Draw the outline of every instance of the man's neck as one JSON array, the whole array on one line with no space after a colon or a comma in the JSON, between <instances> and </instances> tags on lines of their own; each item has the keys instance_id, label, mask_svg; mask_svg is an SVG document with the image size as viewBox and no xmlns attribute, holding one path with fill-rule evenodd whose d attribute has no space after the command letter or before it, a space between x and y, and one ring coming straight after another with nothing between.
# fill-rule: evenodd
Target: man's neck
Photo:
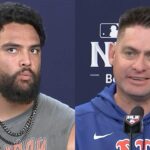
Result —
<instances>
[{"instance_id":1,"label":"man's neck","mask_svg":"<svg viewBox=\"0 0 150 150\"><path fill-rule=\"evenodd\" d=\"M141 100L143 99L139 100L136 100L129 96L125 96L117 93L114 95L114 97L116 104L128 114L130 114L131 110L136 106L141 106L144 110L144 115L148 114L150 111L150 100Z\"/></svg>"}]
</instances>

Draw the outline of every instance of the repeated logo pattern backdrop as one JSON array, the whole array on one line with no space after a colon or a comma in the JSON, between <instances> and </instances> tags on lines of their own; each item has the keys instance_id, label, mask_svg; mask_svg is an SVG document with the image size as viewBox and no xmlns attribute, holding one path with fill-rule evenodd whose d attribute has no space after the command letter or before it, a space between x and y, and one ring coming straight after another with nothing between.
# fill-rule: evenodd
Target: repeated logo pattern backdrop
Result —
<instances>
[{"instance_id":1,"label":"repeated logo pattern backdrop","mask_svg":"<svg viewBox=\"0 0 150 150\"><path fill-rule=\"evenodd\" d=\"M45 93L63 102L68 104L72 107L84 103L88 101L93 97L100 91L102 90L105 85L109 85L114 81L112 73L112 69L108 61L108 47L110 42L115 42L118 28L118 19L120 15L126 10L133 7L140 6L150 6L150 1L146 0L126 0L122 1L118 0L113 1L107 0L40 0L36 1L26 0L12 0L10 1L20 2L28 5L36 9L42 16L47 36L47 41L42 53L42 61L41 92ZM0 0L0 2L4 2L7 0Z\"/></svg>"},{"instance_id":2,"label":"repeated logo pattern backdrop","mask_svg":"<svg viewBox=\"0 0 150 150\"><path fill-rule=\"evenodd\" d=\"M36 0L38 1L32 0L8 0L8 1L18 2L23 3L30 6L38 11L42 16L44 24L47 37L46 43L44 48L42 50L42 67L41 74L42 72L41 81L41 92L42 92L55 98L65 103L66 103L72 107L74 107L75 103L75 76L75 66L74 62L75 58L74 54L75 50L75 34L74 36L75 30L75 7L74 0ZM7 0L1 0L0 1L1 2L6 2Z\"/></svg>"},{"instance_id":3,"label":"repeated logo pattern backdrop","mask_svg":"<svg viewBox=\"0 0 150 150\"><path fill-rule=\"evenodd\" d=\"M118 30L118 21L121 14L127 9L139 6L150 6L150 1L144 0L129 0L123 1L117 0L113 1L107 0L85 0L87 1L76 0L76 31L76 78L76 105L84 103L88 101L94 97L103 89L105 85L109 86L114 80L112 72L112 68L109 63L108 58L108 54L109 44L116 41L116 38Z\"/></svg>"}]
</instances>

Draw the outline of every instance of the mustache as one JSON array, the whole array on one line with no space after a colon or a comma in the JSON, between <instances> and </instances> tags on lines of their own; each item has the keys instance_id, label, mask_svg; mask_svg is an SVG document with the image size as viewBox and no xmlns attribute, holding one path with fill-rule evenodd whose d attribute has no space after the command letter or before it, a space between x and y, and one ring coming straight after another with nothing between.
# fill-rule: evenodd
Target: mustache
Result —
<instances>
[{"instance_id":1,"label":"mustache","mask_svg":"<svg viewBox=\"0 0 150 150\"><path fill-rule=\"evenodd\" d=\"M33 75L31 76L35 76L35 73L29 68L24 68L20 69L20 70L16 72L14 76L16 76L26 71L28 71Z\"/></svg>"}]
</instances>

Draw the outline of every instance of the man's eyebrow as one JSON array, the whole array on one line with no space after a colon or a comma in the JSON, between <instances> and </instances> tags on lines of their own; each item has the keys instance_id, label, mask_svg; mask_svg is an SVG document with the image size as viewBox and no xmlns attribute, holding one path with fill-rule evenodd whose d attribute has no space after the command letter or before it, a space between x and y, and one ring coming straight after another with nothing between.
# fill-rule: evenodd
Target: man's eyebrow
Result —
<instances>
[{"instance_id":1,"label":"man's eyebrow","mask_svg":"<svg viewBox=\"0 0 150 150\"><path fill-rule=\"evenodd\" d=\"M19 44L13 43L5 43L7 44L3 44L1 47L3 48L12 46L13 47L23 47Z\"/></svg>"},{"instance_id":2,"label":"man's eyebrow","mask_svg":"<svg viewBox=\"0 0 150 150\"><path fill-rule=\"evenodd\" d=\"M11 47L24 47L22 45L14 43L8 43L4 44L1 46L2 48ZM34 45L30 45L29 48L40 47L41 47L41 44L32 44Z\"/></svg>"},{"instance_id":3,"label":"man's eyebrow","mask_svg":"<svg viewBox=\"0 0 150 150\"><path fill-rule=\"evenodd\" d=\"M41 47L41 44L36 44L29 46L32 48L37 47Z\"/></svg>"},{"instance_id":4,"label":"man's eyebrow","mask_svg":"<svg viewBox=\"0 0 150 150\"><path fill-rule=\"evenodd\" d=\"M140 51L140 50L131 46L127 46L122 49L124 50L128 49L134 51L138 51L136 52Z\"/></svg>"},{"instance_id":5,"label":"man's eyebrow","mask_svg":"<svg viewBox=\"0 0 150 150\"><path fill-rule=\"evenodd\" d=\"M133 51L136 52L140 52L142 51L138 49L131 46L126 46L128 47L124 47L124 50L128 49ZM142 50L146 53L149 53L150 52L150 48L149 50Z\"/></svg>"}]
</instances>

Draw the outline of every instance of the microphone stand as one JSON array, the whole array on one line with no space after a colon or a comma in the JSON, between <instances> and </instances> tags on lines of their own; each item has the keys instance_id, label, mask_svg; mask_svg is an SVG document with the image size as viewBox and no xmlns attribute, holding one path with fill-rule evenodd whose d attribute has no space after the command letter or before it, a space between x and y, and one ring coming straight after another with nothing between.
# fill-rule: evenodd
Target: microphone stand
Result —
<instances>
[{"instance_id":1,"label":"microphone stand","mask_svg":"<svg viewBox=\"0 0 150 150\"><path fill-rule=\"evenodd\" d=\"M127 119L124 123L124 132L128 134L129 138L129 150L132 150L133 148L133 141L134 143L133 138L134 134L137 134L141 132L142 130L142 120L140 119L138 120L136 120L138 121L134 123L136 124L129 124L128 120Z\"/></svg>"},{"instance_id":2,"label":"microphone stand","mask_svg":"<svg viewBox=\"0 0 150 150\"><path fill-rule=\"evenodd\" d=\"M129 150L132 150L132 144L133 136L132 129L130 129L129 138Z\"/></svg>"},{"instance_id":3,"label":"microphone stand","mask_svg":"<svg viewBox=\"0 0 150 150\"><path fill-rule=\"evenodd\" d=\"M143 115L144 117L144 110L141 106L138 106L134 107L131 111L130 115L128 115L125 117L124 126L124 132L127 133L128 133L129 139L130 140L129 143L129 150L132 150L133 144L133 134L136 134L142 132L142 126L143 128L142 124L143 126L142 119Z\"/></svg>"}]
</instances>

